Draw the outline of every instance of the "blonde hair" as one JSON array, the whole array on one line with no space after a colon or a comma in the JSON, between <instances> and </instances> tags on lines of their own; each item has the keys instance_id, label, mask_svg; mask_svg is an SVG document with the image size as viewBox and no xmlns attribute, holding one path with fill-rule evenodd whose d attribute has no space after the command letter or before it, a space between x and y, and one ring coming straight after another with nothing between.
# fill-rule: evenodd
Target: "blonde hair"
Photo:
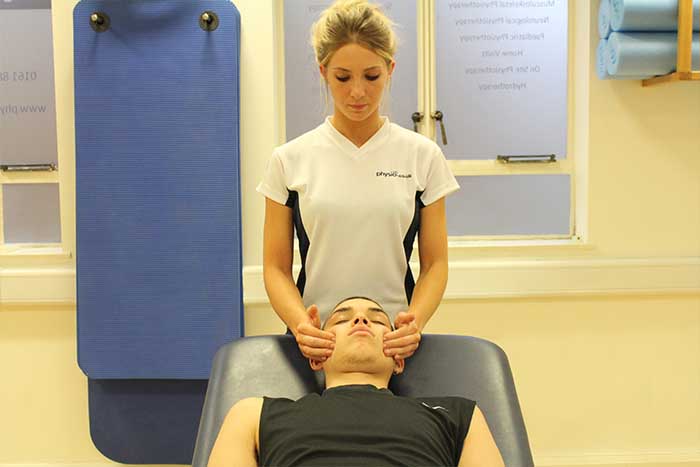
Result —
<instances>
[{"instance_id":1,"label":"blonde hair","mask_svg":"<svg viewBox=\"0 0 700 467\"><path fill-rule=\"evenodd\" d=\"M335 52L346 44L358 44L371 50L384 59L388 68L393 60L396 48L396 38L391 20L384 14L379 6L370 3L366 0L338 0L321 13L320 19L312 26L312 44L318 65L326 66Z\"/></svg>"}]
</instances>

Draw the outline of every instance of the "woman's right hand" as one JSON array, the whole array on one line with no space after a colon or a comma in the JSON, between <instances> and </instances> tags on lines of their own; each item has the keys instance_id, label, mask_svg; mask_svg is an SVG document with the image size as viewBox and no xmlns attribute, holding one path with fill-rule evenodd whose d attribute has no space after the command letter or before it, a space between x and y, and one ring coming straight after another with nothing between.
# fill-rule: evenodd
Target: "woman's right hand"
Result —
<instances>
[{"instance_id":1,"label":"woman's right hand","mask_svg":"<svg viewBox=\"0 0 700 467\"><path fill-rule=\"evenodd\" d=\"M305 357L318 362L324 362L332 353L334 348L335 336L332 332L321 330L321 324L317 305L311 305L307 310L307 320L300 323L296 326L295 335L300 351Z\"/></svg>"}]
</instances>

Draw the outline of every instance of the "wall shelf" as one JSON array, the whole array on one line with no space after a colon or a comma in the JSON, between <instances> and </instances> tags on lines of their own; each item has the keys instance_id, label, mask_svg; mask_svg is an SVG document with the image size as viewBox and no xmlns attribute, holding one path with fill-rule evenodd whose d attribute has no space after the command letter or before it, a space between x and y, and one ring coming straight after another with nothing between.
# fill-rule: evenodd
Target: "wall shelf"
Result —
<instances>
[{"instance_id":1,"label":"wall shelf","mask_svg":"<svg viewBox=\"0 0 700 467\"><path fill-rule=\"evenodd\" d=\"M676 71L672 73L642 80L642 86L649 86L668 82L679 81L700 81L700 70L692 70L692 47L693 25L693 0L679 0L678 5L678 29L677 62Z\"/></svg>"}]
</instances>

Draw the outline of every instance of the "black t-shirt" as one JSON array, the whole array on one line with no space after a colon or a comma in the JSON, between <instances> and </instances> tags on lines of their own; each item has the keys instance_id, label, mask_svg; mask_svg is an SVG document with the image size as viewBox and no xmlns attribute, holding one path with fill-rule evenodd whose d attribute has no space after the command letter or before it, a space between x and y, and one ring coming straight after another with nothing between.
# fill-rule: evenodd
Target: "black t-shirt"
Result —
<instances>
[{"instance_id":1,"label":"black t-shirt","mask_svg":"<svg viewBox=\"0 0 700 467\"><path fill-rule=\"evenodd\" d=\"M458 465L464 440L467 434L475 405L473 401L459 397L410 398L394 395L389 389L379 389L371 385L348 385L326 389L322 395L310 394L296 401L283 398L264 398L260 421L258 462L260 466L452 466Z\"/></svg>"}]
</instances>

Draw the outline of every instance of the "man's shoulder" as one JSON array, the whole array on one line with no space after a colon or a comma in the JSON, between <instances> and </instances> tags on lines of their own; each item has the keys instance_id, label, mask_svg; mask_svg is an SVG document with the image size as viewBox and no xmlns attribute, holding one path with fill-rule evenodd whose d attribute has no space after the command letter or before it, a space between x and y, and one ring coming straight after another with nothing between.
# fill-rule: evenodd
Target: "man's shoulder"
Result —
<instances>
[{"instance_id":1,"label":"man's shoulder","mask_svg":"<svg viewBox=\"0 0 700 467\"><path fill-rule=\"evenodd\" d=\"M231 417L240 418L259 417L263 404L263 397L248 397L238 401L230 408L228 416Z\"/></svg>"}]
</instances>

